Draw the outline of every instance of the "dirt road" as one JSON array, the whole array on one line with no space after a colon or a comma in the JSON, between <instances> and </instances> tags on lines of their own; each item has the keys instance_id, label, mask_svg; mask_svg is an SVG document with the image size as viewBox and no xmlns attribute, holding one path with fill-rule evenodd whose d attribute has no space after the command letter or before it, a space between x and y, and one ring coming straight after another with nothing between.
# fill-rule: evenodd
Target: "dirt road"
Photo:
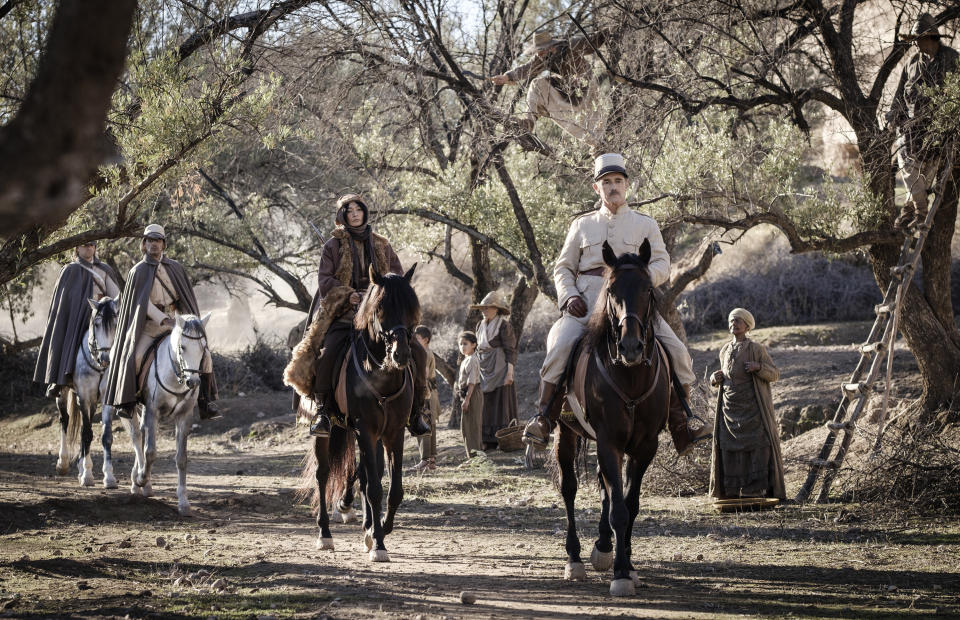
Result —
<instances>
[{"instance_id":1,"label":"dirt road","mask_svg":"<svg viewBox=\"0 0 960 620\"><path fill-rule=\"evenodd\" d=\"M227 419L199 428L191 440L189 486L194 516L177 516L170 430L163 431L153 499L134 498L127 491L132 456L125 433L115 436L115 461L121 489L79 488L75 477L54 477L56 430L48 413L0 421L0 613L8 616L157 617L513 618L518 617L718 617L740 615L842 617L926 616L960 614L960 526L955 519L901 519L874 509L849 504L786 506L770 512L717 515L702 497L707 451L698 454L699 463L677 464L665 434L642 501L633 546L642 585L634 598L614 599L607 595L610 575L589 571L586 583L563 582L563 515L558 495L544 471L525 472L518 453L498 453L465 463L454 432L442 431L440 469L426 476L407 475L397 531L386 538L391 564L368 563L357 525L334 525L335 552L315 550L316 529L308 507L293 500L306 441L302 430L269 421L285 410L288 400L280 393L226 400ZM584 549L589 550L595 537L598 506L595 486L587 482L578 496L578 524ZM795 491L801 469L789 463L788 492ZM477 603L464 606L458 597L464 589L476 593ZM408 461L414 462L415 449L408 439ZM96 446L96 471L99 482L100 448Z\"/></svg>"}]
</instances>

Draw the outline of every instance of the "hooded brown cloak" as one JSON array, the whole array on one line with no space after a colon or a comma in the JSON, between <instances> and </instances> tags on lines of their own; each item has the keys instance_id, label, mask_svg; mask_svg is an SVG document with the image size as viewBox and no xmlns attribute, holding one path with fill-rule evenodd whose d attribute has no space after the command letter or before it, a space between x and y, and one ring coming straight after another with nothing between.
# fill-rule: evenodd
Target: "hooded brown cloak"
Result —
<instances>
[{"instance_id":1,"label":"hooded brown cloak","mask_svg":"<svg viewBox=\"0 0 960 620\"><path fill-rule=\"evenodd\" d=\"M150 295L159 262L145 255L143 259L132 268L128 274L120 305L116 340L109 370L105 404L116 406L128 405L136 402L138 389L135 353L137 340L148 317L147 310ZM182 314L191 314L199 316L199 307L183 265L164 256L161 260L178 296L177 309ZM217 392L215 379L212 373L209 378L209 399L215 401Z\"/></svg>"},{"instance_id":2,"label":"hooded brown cloak","mask_svg":"<svg viewBox=\"0 0 960 620\"><path fill-rule=\"evenodd\" d=\"M93 297L93 276L89 270L83 266L79 258L63 267L56 283L45 329L37 359L33 380L39 383L65 385L69 383L69 377L74 371L76 355L89 322L91 310L88 300ZM107 277L117 280L112 268L95 259L88 264L103 270Z\"/></svg>"}]
</instances>

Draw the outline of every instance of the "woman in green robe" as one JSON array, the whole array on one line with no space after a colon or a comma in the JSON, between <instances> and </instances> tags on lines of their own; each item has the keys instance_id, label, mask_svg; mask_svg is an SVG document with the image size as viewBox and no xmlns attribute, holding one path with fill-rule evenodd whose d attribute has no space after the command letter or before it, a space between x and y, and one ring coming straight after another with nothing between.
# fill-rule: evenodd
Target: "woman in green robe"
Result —
<instances>
[{"instance_id":1,"label":"woman in green robe","mask_svg":"<svg viewBox=\"0 0 960 620\"><path fill-rule=\"evenodd\" d=\"M729 313L728 324L733 340L724 345L719 353L721 368L712 375L712 385L720 387L715 420L710 488L711 496L722 499L746 497L770 497L786 499L778 427L774 413L770 384L779 378L779 372L764 346L748 338L747 333L755 327L754 317L746 309L738 308Z\"/></svg>"}]
</instances>

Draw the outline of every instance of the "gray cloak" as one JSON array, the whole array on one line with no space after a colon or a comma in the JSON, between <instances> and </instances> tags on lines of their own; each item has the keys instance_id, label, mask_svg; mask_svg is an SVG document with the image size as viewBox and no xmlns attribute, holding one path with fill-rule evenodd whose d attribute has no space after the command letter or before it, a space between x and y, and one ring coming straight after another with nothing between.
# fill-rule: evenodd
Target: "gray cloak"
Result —
<instances>
[{"instance_id":1,"label":"gray cloak","mask_svg":"<svg viewBox=\"0 0 960 620\"><path fill-rule=\"evenodd\" d=\"M67 385L74 370L76 355L89 322L91 311L88 301L93 295L93 274L81 264L81 259L77 259L63 267L56 283L45 329L38 355L33 380L37 383ZM95 259L90 264L101 269L116 282L116 277L112 269L105 264Z\"/></svg>"},{"instance_id":2,"label":"gray cloak","mask_svg":"<svg viewBox=\"0 0 960 620\"><path fill-rule=\"evenodd\" d=\"M135 354L137 340L148 317L147 310L149 298L159 262L145 255L143 259L132 268L128 274L120 304L116 340L109 370L105 404L115 406L131 405L137 401L137 372ZM177 309L179 313L199 315L199 308L191 285L182 264L163 256L161 260L178 296ZM209 378L209 400L215 400L217 394L215 378L212 372Z\"/></svg>"}]
</instances>

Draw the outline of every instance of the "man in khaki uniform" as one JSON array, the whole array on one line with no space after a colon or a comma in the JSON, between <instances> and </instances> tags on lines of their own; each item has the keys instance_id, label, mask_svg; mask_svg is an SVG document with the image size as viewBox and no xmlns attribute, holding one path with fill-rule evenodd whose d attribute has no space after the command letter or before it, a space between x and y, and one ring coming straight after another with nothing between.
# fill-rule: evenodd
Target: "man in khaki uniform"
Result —
<instances>
[{"instance_id":1,"label":"man in khaki uniform","mask_svg":"<svg viewBox=\"0 0 960 620\"><path fill-rule=\"evenodd\" d=\"M145 228L141 242L144 258L129 271L119 310L117 338L111 357L105 402L115 407L120 417L129 417L139 392L138 377L148 350L156 339L172 331L177 313L200 315L198 305L191 285L182 264L165 257L166 239L163 227L157 224L150 224ZM217 393L210 351L206 349L199 368L201 382L198 403L200 418L207 419L218 417L218 409L214 403Z\"/></svg>"},{"instance_id":2,"label":"man in khaki uniform","mask_svg":"<svg viewBox=\"0 0 960 620\"><path fill-rule=\"evenodd\" d=\"M938 170L941 149L926 143L933 112L929 90L942 88L947 75L958 69L958 52L940 42L941 36L932 15L922 12L909 35L902 37L916 44L919 52L911 57L903 71L890 110L886 116L888 123L898 129L897 154L901 175L910 195L895 223L896 228L906 229L925 221L928 210L928 194Z\"/></svg>"},{"instance_id":3,"label":"man in khaki uniform","mask_svg":"<svg viewBox=\"0 0 960 620\"><path fill-rule=\"evenodd\" d=\"M536 32L531 48L526 51L535 55L532 60L503 74L490 77L491 82L497 85L522 82L543 73L531 81L527 93L527 112L520 124L525 131L532 131L537 117L549 117L571 135L595 149L599 148L602 140L605 115L598 96L599 85L585 56L594 53L594 48L602 44L604 39L603 32L589 38L579 37L568 40L555 40L549 32Z\"/></svg>"},{"instance_id":4,"label":"man in khaki uniform","mask_svg":"<svg viewBox=\"0 0 960 620\"><path fill-rule=\"evenodd\" d=\"M539 412L525 428L524 440L535 445L545 445L559 417L563 399L556 392L573 348L586 329L589 316L604 284L603 242L608 242L616 254L637 253L644 240L650 242L651 256L648 268L654 286L659 286L669 280L670 260L657 224L652 218L634 211L625 204L628 185L624 159L620 154L611 153L599 156L595 162L594 189L601 199L602 204L599 210L580 216L572 224L554 268L554 276L562 317L555 322L548 335L546 356L541 371ZM670 354L673 369L686 391L696 380L689 353L666 322L658 314L654 328L657 338ZM691 450L693 442L706 438L711 434L705 426L693 433L688 430L685 413L680 398L672 397L669 424L678 452L685 454Z\"/></svg>"}]
</instances>

